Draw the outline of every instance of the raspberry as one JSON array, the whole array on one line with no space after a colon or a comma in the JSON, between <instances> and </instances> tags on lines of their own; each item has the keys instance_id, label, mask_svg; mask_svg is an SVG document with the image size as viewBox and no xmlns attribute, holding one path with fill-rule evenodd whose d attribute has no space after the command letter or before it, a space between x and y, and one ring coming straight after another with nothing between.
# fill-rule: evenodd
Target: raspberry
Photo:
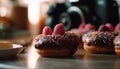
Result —
<instances>
[{"instance_id":1,"label":"raspberry","mask_svg":"<svg viewBox=\"0 0 120 69\"><path fill-rule=\"evenodd\" d=\"M113 24L107 23L104 25L107 26L111 32L114 32L114 27L111 25Z\"/></svg>"},{"instance_id":2,"label":"raspberry","mask_svg":"<svg viewBox=\"0 0 120 69\"><path fill-rule=\"evenodd\" d=\"M83 33L83 31L85 27L85 25L87 24L83 23L79 25L81 26L78 27L79 32L82 33Z\"/></svg>"},{"instance_id":3,"label":"raspberry","mask_svg":"<svg viewBox=\"0 0 120 69\"><path fill-rule=\"evenodd\" d=\"M98 31L102 32L103 30L103 32L108 31L110 31L108 27L104 25L101 25L98 30Z\"/></svg>"},{"instance_id":4,"label":"raspberry","mask_svg":"<svg viewBox=\"0 0 120 69\"><path fill-rule=\"evenodd\" d=\"M64 34L65 32L64 26L61 22L60 24L57 24L54 28L54 29L53 33L56 34Z\"/></svg>"},{"instance_id":5,"label":"raspberry","mask_svg":"<svg viewBox=\"0 0 120 69\"><path fill-rule=\"evenodd\" d=\"M86 25L84 29L85 32L93 31L96 30L96 27L93 25L89 23L87 24Z\"/></svg>"},{"instance_id":6,"label":"raspberry","mask_svg":"<svg viewBox=\"0 0 120 69\"><path fill-rule=\"evenodd\" d=\"M48 35L52 35L52 31L50 27L49 26L45 26L43 30L42 34Z\"/></svg>"},{"instance_id":7,"label":"raspberry","mask_svg":"<svg viewBox=\"0 0 120 69\"><path fill-rule=\"evenodd\" d=\"M86 24L84 23L80 24L80 25L78 29L83 29L84 28Z\"/></svg>"},{"instance_id":8,"label":"raspberry","mask_svg":"<svg viewBox=\"0 0 120 69\"><path fill-rule=\"evenodd\" d=\"M120 31L120 23L118 23L115 28L115 32Z\"/></svg>"}]
</instances>

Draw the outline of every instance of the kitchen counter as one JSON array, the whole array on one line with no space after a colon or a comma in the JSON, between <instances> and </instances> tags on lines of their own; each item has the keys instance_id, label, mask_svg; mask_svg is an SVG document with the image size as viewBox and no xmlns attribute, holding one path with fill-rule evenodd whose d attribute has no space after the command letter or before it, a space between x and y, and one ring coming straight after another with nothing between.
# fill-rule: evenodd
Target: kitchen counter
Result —
<instances>
[{"instance_id":1,"label":"kitchen counter","mask_svg":"<svg viewBox=\"0 0 120 69\"><path fill-rule=\"evenodd\" d=\"M16 69L120 69L120 57L119 57L115 54L92 54L84 53L86 52L82 49L79 49L73 57L61 58L52 58L42 57L38 55L33 47L31 47L27 49L25 53L22 53L18 55L19 56L13 58L5 59L0 60L0 68Z\"/></svg>"}]
</instances>

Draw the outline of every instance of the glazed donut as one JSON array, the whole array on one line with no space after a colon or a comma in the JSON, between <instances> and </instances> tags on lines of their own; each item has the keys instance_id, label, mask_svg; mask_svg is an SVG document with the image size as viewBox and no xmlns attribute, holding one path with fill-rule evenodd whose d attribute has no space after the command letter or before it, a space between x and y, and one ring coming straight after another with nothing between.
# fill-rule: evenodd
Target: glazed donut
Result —
<instances>
[{"instance_id":1,"label":"glazed donut","mask_svg":"<svg viewBox=\"0 0 120 69\"><path fill-rule=\"evenodd\" d=\"M53 33L49 31L48 32L48 28L50 31L50 27L46 27L43 29L43 33L38 36L34 39L34 43L33 43L36 50L37 50L38 54L39 54L44 57L62 57L73 56L73 55L76 51L79 44L79 40L77 36L78 35L73 34L75 33L68 32L64 32L64 28L63 24L59 24L55 26Z\"/></svg>"},{"instance_id":2,"label":"glazed donut","mask_svg":"<svg viewBox=\"0 0 120 69\"><path fill-rule=\"evenodd\" d=\"M98 54L102 53L104 54L107 53L114 53L114 46L113 41L115 36L114 35L112 32L101 32L95 31L97 32L89 32L85 34L84 35L82 39L84 43L84 48L86 52L91 53L100 53Z\"/></svg>"}]
</instances>

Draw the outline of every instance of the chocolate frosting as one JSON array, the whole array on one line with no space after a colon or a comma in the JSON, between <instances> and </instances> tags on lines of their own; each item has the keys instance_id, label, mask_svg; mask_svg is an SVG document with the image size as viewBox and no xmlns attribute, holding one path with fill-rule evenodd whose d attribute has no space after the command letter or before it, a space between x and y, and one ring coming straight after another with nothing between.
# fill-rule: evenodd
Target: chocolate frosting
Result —
<instances>
[{"instance_id":1,"label":"chocolate frosting","mask_svg":"<svg viewBox=\"0 0 120 69\"><path fill-rule=\"evenodd\" d=\"M59 34L57 35L52 34L54 35L44 35L42 36L37 38L35 42L35 48L38 49L57 49L68 48L72 49L77 48L79 44L79 40L77 36L73 33L66 33L62 35Z\"/></svg>"},{"instance_id":2,"label":"chocolate frosting","mask_svg":"<svg viewBox=\"0 0 120 69\"><path fill-rule=\"evenodd\" d=\"M115 46L120 46L120 33L119 35L115 37L114 41L113 41Z\"/></svg>"},{"instance_id":3,"label":"chocolate frosting","mask_svg":"<svg viewBox=\"0 0 120 69\"><path fill-rule=\"evenodd\" d=\"M109 48L114 47L113 41L114 39L114 34L111 32L89 32L85 34L84 35L82 39L84 43L85 42L88 46L94 46L101 47L105 47Z\"/></svg>"}]
</instances>

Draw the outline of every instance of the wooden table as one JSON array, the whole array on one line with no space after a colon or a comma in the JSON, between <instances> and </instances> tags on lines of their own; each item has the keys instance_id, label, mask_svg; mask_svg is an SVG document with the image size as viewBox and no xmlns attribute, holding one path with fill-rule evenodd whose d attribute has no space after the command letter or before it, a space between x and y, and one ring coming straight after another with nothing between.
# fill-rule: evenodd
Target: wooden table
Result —
<instances>
[{"instance_id":1,"label":"wooden table","mask_svg":"<svg viewBox=\"0 0 120 69\"><path fill-rule=\"evenodd\" d=\"M73 57L63 58L52 58L42 57L38 55L33 47L29 47L27 48L25 53L22 53L16 57L15 58L5 59L0 60L0 68L16 69L120 69L120 57L119 57L115 54L90 54L86 53L83 49L79 49Z\"/></svg>"}]
</instances>

